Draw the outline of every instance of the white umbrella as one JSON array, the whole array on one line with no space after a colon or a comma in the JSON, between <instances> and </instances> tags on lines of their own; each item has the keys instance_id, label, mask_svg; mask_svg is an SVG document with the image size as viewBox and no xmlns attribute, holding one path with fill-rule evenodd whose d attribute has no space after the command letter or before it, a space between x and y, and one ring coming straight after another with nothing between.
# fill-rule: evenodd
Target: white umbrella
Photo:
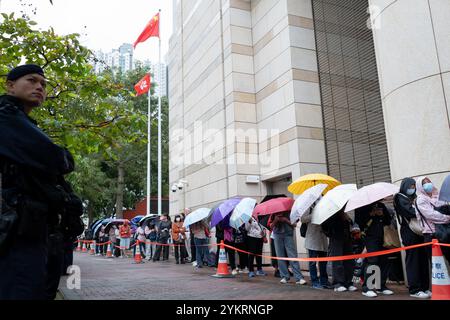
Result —
<instances>
[{"instance_id":1,"label":"white umbrella","mask_svg":"<svg viewBox=\"0 0 450 320\"><path fill-rule=\"evenodd\" d=\"M184 224L183 226L186 228L193 224L202 220L208 217L209 213L211 209L205 208L201 208L189 214L185 219Z\"/></svg>"},{"instance_id":2,"label":"white umbrella","mask_svg":"<svg viewBox=\"0 0 450 320\"><path fill-rule=\"evenodd\" d=\"M308 189L297 198L291 211L290 218L292 224L298 221L302 216L313 204L317 199L319 199L323 192L329 185L324 184L320 184L315 186Z\"/></svg>"},{"instance_id":3,"label":"white umbrella","mask_svg":"<svg viewBox=\"0 0 450 320\"><path fill-rule=\"evenodd\" d=\"M327 193L320 201L313 210L312 217L312 224L320 225L324 222L342 209L346 204L351 197L357 190L357 186L354 184L344 184L336 187Z\"/></svg>"},{"instance_id":4,"label":"white umbrella","mask_svg":"<svg viewBox=\"0 0 450 320\"><path fill-rule=\"evenodd\" d=\"M399 192L399 187L395 185L388 183L380 182L382 183L377 183L364 187L360 189L351 197L346 206L345 213L365 206L374 203L390 196L392 196Z\"/></svg>"},{"instance_id":5,"label":"white umbrella","mask_svg":"<svg viewBox=\"0 0 450 320\"><path fill-rule=\"evenodd\" d=\"M233 213L230 218L230 226L236 229L238 229L245 223L249 221L252 216L253 211L257 203L255 199L249 198L245 198L234 208Z\"/></svg>"}]
</instances>

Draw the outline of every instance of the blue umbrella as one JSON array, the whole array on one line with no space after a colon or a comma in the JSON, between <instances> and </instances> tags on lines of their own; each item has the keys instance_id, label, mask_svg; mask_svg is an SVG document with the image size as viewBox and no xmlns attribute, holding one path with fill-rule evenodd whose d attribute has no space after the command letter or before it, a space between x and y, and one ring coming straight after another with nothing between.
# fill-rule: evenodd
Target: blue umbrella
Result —
<instances>
[{"instance_id":1,"label":"blue umbrella","mask_svg":"<svg viewBox=\"0 0 450 320\"><path fill-rule=\"evenodd\" d=\"M218 224L226 217L230 214L239 203L243 199L239 198L233 198L228 200L221 204L218 208L213 214L211 220L211 228L215 227Z\"/></svg>"},{"instance_id":2,"label":"blue umbrella","mask_svg":"<svg viewBox=\"0 0 450 320\"><path fill-rule=\"evenodd\" d=\"M186 228L195 223L207 218L211 209L205 208L201 208L189 214L186 218L183 226Z\"/></svg>"},{"instance_id":3,"label":"blue umbrella","mask_svg":"<svg viewBox=\"0 0 450 320\"><path fill-rule=\"evenodd\" d=\"M240 227L251 219L253 211L257 203L255 199L249 198L244 198L234 209L233 213L230 218L230 226L238 230Z\"/></svg>"},{"instance_id":4,"label":"blue umbrella","mask_svg":"<svg viewBox=\"0 0 450 320\"><path fill-rule=\"evenodd\" d=\"M112 220L108 218L109 219L104 219L100 221L96 225L94 229L93 230L95 236L97 236L98 232L100 231L102 226L105 226Z\"/></svg>"},{"instance_id":5,"label":"blue umbrella","mask_svg":"<svg viewBox=\"0 0 450 320\"><path fill-rule=\"evenodd\" d=\"M450 202L450 175L446 177L446 178L444 181L442 186L440 192L439 200L446 202Z\"/></svg>"},{"instance_id":6,"label":"blue umbrella","mask_svg":"<svg viewBox=\"0 0 450 320\"><path fill-rule=\"evenodd\" d=\"M90 224L89 228L92 229L93 229L96 224L100 222L99 221L103 220L102 219L98 219L96 220Z\"/></svg>"},{"instance_id":7,"label":"blue umbrella","mask_svg":"<svg viewBox=\"0 0 450 320\"><path fill-rule=\"evenodd\" d=\"M112 221L112 219L111 218L107 218L101 221L103 222L101 224L106 226L108 223Z\"/></svg>"},{"instance_id":8,"label":"blue umbrella","mask_svg":"<svg viewBox=\"0 0 450 320\"><path fill-rule=\"evenodd\" d=\"M131 219L131 224L136 225L140 224L139 223L144 217L143 215L139 215Z\"/></svg>"},{"instance_id":9,"label":"blue umbrella","mask_svg":"<svg viewBox=\"0 0 450 320\"><path fill-rule=\"evenodd\" d=\"M100 219L96 221L92 224L91 229L94 233L95 231L96 230L98 226L102 225L102 223L103 219Z\"/></svg>"}]
</instances>

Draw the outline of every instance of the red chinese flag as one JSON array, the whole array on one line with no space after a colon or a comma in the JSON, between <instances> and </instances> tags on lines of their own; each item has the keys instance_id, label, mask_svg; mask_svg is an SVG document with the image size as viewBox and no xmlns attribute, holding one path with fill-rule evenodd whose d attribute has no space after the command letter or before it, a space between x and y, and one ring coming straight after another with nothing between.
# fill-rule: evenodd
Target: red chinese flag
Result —
<instances>
[{"instance_id":1,"label":"red chinese flag","mask_svg":"<svg viewBox=\"0 0 450 320\"><path fill-rule=\"evenodd\" d=\"M144 42L151 37L159 37L159 26L160 14L158 13L152 18L134 44L134 49L139 43Z\"/></svg>"},{"instance_id":2,"label":"red chinese flag","mask_svg":"<svg viewBox=\"0 0 450 320\"><path fill-rule=\"evenodd\" d=\"M150 74L146 74L146 76L139 81L135 86L136 94L137 92L136 96L139 96L146 93L150 90L151 85L151 81Z\"/></svg>"}]
</instances>

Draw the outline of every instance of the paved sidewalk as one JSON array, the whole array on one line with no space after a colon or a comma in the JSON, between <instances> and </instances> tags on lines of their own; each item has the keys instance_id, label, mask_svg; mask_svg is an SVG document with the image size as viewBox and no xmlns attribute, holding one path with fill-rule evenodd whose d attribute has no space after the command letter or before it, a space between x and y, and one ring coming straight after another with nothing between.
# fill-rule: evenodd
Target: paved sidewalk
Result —
<instances>
[{"instance_id":1,"label":"paved sidewalk","mask_svg":"<svg viewBox=\"0 0 450 320\"><path fill-rule=\"evenodd\" d=\"M272 268L266 268L269 276L249 279L247 274L242 274L233 279L217 279L210 276L215 273L214 269L207 267L195 272L191 264L181 265L176 265L173 258L168 262L146 262L142 264L134 264L133 259L107 259L103 257L91 256L85 253L74 253L74 263L81 268L81 290L69 290L66 285L68 277L62 277L60 285L60 290L65 300L187 300L326 300L370 300L362 295L360 291L353 293L336 293L331 290L317 290L307 286L295 285L293 278L288 285L281 285L278 278L274 278ZM405 287L392 284L388 286L397 294L393 296L380 296L373 300L411 300Z\"/></svg>"}]
</instances>

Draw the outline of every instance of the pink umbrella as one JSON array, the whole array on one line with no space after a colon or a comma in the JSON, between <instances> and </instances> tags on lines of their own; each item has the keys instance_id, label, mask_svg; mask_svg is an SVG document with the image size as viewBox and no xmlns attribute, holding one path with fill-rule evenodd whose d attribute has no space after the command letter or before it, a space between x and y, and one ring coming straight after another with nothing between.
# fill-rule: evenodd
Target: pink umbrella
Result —
<instances>
[{"instance_id":1,"label":"pink umbrella","mask_svg":"<svg viewBox=\"0 0 450 320\"><path fill-rule=\"evenodd\" d=\"M290 212L293 206L295 201L291 198L276 198L260 204L253 210L253 217L269 215L288 211Z\"/></svg>"},{"instance_id":2,"label":"pink umbrella","mask_svg":"<svg viewBox=\"0 0 450 320\"><path fill-rule=\"evenodd\" d=\"M399 187L395 185L388 183L380 182L382 183L376 183L362 188L352 195L345 208L345 213L365 206L374 203L390 196L392 196L399 192Z\"/></svg>"}]
</instances>

